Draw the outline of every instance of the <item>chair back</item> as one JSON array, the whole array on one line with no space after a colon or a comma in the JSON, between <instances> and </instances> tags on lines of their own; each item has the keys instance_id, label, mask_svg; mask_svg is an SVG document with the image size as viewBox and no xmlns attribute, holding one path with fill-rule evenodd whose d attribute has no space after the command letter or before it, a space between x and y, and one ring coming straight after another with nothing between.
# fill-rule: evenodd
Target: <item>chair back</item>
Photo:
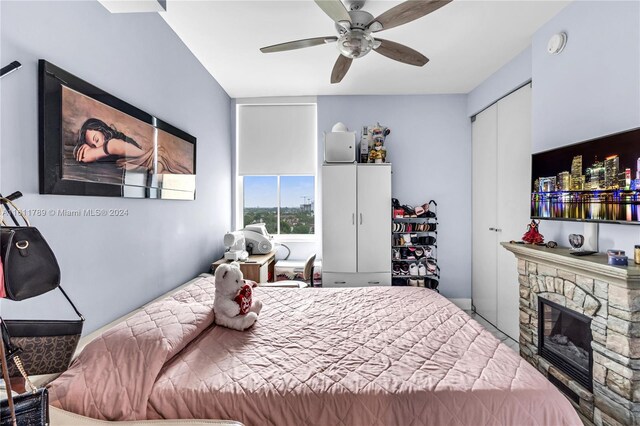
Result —
<instances>
[{"instance_id":1,"label":"chair back","mask_svg":"<svg viewBox=\"0 0 640 426\"><path fill-rule=\"evenodd\" d=\"M303 279L306 283L308 281L311 287L312 285L313 288L313 277L314 263L316 258L316 254L313 254L307 259L304 268L303 275Z\"/></svg>"}]
</instances>

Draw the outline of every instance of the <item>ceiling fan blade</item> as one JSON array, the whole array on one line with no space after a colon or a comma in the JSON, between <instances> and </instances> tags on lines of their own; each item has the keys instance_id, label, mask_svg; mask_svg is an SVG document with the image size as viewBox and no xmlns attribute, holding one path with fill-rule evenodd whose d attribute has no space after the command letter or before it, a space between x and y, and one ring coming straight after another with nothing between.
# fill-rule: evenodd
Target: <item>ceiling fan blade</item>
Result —
<instances>
[{"instance_id":1,"label":"ceiling fan blade","mask_svg":"<svg viewBox=\"0 0 640 426\"><path fill-rule=\"evenodd\" d=\"M265 47L261 48L261 52L266 53L270 53L279 52L303 48L326 44L337 41L337 37L333 36L328 36L326 37L322 37L306 39L288 42Z\"/></svg>"},{"instance_id":2,"label":"ceiling fan blade","mask_svg":"<svg viewBox=\"0 0 640 426\"><path fill-rule=\"evenodd\" d=\"M369 25L371 30L375 32L395 27L412 21L422 17L450 3L453 0L408 0L388 10L374 19ZM376 25L370 26L377 22L383 27Z\"/></svg>"},{"instance_id":3,"label":"ceiling fan blade","mask_svg":"<svg viewBox=\"0 0 640 426\"><path fill-rule=\"evenodd\" d=\"M339 56L333 68L331 75L331 84L339 83L343 79L350 67L352 63L353 59L342 55Z\"/></svg>"},{"instance_id":4,"label":"ceiling fan blade","mask_svg":"<svg viewBox=\"0 0 640 426\"><path fill-rule=\"evenodd\" d=\"M315 0L315 3L333 20L337 23L344 21L351 22L351 18L346 8L343 3L339 0Z\"/></svg>"},{"instance_id":5,"label":"ceiling fan blade","mask_svg":"<svg viewBox=\"0 0 640 426\"><path fill-rule=\"evenodd\" d=\"M400 62L416 66L424 66L429 60L429 59L417 51L406 46L392 41L376 38L376 41L381 42L380 46L374 51L389 58Z\"/></svg>"}]
</instances>

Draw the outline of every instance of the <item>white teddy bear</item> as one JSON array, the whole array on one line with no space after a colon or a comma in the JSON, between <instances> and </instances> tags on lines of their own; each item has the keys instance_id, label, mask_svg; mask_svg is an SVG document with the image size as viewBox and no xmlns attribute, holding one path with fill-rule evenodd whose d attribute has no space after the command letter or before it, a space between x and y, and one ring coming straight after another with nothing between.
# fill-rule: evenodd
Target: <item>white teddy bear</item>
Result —
<instances>
[{"instance_id":1,"label":"white teddy bear","mask_svg":"<svg viewBox=\"0 0 640 426\"><path fill-rule=\"evenodd\" d=\"M241 331L251 327L256 321L262 306L261 300L252 300L252 285L247 283L244 279L238 263L234 262L229 264L223 264L217 267L215 271L215 294L214 305L215 323L229 328Z\"/></svg>"}]
</instances>

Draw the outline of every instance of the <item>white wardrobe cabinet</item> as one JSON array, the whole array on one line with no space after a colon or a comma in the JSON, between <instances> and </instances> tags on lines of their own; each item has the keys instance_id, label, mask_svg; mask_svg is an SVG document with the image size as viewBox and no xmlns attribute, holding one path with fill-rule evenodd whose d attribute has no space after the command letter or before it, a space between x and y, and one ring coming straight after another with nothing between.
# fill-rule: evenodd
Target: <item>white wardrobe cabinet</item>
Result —
<instances>
[{"instance_id":1,"label":"white wardrobe cabinet","mask_svg":"<svg viewBox=\"0 0 640 426\"><path fill-rule=\"evenodd\" d=\"M389 237L391 218L391 164L327 164L322 167L322 195L323 287L391 285L391 247Z\"/></svg>"},{"instance_id":2,"label":"white wardrobe cabinet","mask_svg":"<svg viewBox=\"0 0 640 426\"><path fill-rule=\"evenodd\" d=\"M521 239L530 220L531 146L531 85L527 84L478 114L472 125L472 210L473 214L472 259L472 292L473 304L477 313L515 340L519 340L519 287L516 260L512 254L500 246L500 242Z\"/></svg>"}]
</instances>

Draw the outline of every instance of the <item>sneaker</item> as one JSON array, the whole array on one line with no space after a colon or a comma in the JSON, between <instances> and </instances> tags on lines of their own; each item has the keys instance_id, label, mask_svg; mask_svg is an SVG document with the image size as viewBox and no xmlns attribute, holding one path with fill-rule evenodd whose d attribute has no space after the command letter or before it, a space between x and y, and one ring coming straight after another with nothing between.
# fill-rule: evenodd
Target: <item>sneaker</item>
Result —
<instances>
[{"instance_id":1,"label":"sneaker","mask_svg":"<svg viewBox=\"0 0 640 426\"><path fill-rule=\"evenodd\" d=\"M418 276L419 274L419 268L417 263L411 263L411 265L409 267L409 274L412 276Z\"/></svg>"},{"instance_id":2,"label":"sneaker","mask_svg":"<svg viewBox=\"0 0 640 426\"><path fill-rule=\"evenodd\" d=\"M422 287L422 288L426 287L425 280L424 278L419 278L417 281L417 283L418 287Z\"/></svg>"},{"instance_id":3,"label":"sneaker","mask_svg":"<svg viewBox=\"0 0 640 426\"><path fill-rule=\"evenodd\" d=\"M409 286L417 287L418 285L418 280L413 279L409 279L408 282L409 282Z\"/></svg>"},{"instance_id":4,"label":"sneaker","mask_svg":"<svg viewBox=\"0 0 640 426\"><path fill-rule=\"evenodd\" d=\"M426 266L422 263L420 263L417 269L418 275L423 277L427 275L427 270Z\"/></svg>"},{"instance_id":5,"label":"sneaker","mask_svg":"<svg viewBox=\"0 0 640 426\"><path fill-rule=\"evenodd\" d=\"M411 234L403 234L402 237L404 241L404 244L410 244L411 242Z\"/></svg>"},{"instance_id":6,"label":"sneaker","mask_svg":"<svg viewBox=\"0 0 640 426\"><path fill-rule=\"evenodd\" d=\"M433 290L438 290L439 283L437 279L436 279L431 278L426 280L426 287Z\"/></svg>"},{"instance_id":7,"label":"sneaker","mask_svg":"<svg viewBox=\"0 0 640 426\"><path fill-rule=\"evenodd\" d=\"M400 259L407 259L408 253L408 249L405 247L401 247L399 251L400 255Z\"/></svg>"},{"instance_id":8,"label":"sneaker","mask_svg":"<svg viewBox=\"0 0 640 426\"><path fill-rule=\"evenodd\" d=\"M400 266L402 276L403 275L408 275L410 271L410 268L408 264L406 263L405 263Z\"/></svg>"},{"instance_id":9,"label":"sneaker","mask_svg":"<svg viewBox=\"0 0 640 426\"><path fill-rule=\"evenodd\" d=\"M415 249L416 248L410 247L409 246L407 256L407 260L416 260Z\"/></svg>"},{"instance_id":10,"label":"sneaker","mask_svg":"<svg viewBox=\"0 0 640 426\"><path fill-rule=\"evenodd\" d=\"M397 249L393 249L393 259L400 259L400 251Z\"/></svg>"},{"instance_id":11,"label":"sneaker","mask_svg":"<svg viewBox=\"0 0 640 426\"><path fill-rule=\"evenodd\" d=\"M437 265L434 260L429 260L427 263L426 267L429 272L429 273L434 274L437 272Z\"/></svg>"},{"instance_id":12,"label":"sneaker","mask_svg":"<svg viewBox=\"0 0 640 426\"><path fill-rule=\"evenodd\" d=\"M420 259L424 257L425 255L425 251L424 249L420 247L416 247L414 251L414 252L416 259Z\"/></svg>"},{"instance_id":13,"label":"sneaker","mask_svg":"<svg viewBox=\"0 0 640 426\"><path fill-rule=\"evenodd\" d=\"M433 256L433 254L432 247L428 246L424 248L424 254L426 258L432 258Z\"/></svg>"},{"instance_id":14,"label":"sneaker","mask_svg":"<svg viewBox=\"0 0 640 426\"><path fill-rule=\"evenodd\" d=\"M398 276L396 275L400 275L401 271L401 268L399 263L394 263L393 265L393 269L392 274Z\"/></svg>"}]
</instances>

